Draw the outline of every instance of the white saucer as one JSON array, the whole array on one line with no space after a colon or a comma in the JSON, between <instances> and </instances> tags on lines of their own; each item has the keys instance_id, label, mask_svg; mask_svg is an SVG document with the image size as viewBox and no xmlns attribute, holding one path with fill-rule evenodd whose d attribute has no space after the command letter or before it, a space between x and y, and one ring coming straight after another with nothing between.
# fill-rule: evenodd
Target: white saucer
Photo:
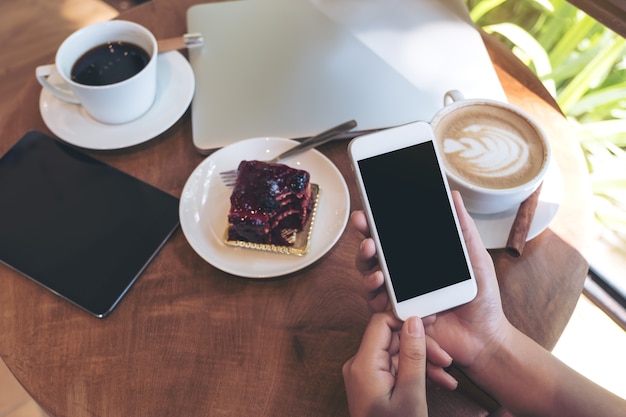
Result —
<instances>
[{"instance_id":1,"label":"white saucer","mask_svg":"<svg viewBox=\"0 0 626 417\"><path fill-rule=\"evenodd\" d=\"M85 149L102 150L111 150L124 148L136 145L152 139L162 133L174 124L184 114L192 99L195 87L195 81L193 72L189 63L183 55L176 51L158 54L158 69L157 94L154 104L148 112L139 118L131 122L118 125L104 124L95 120L84 111L80 105L71 104L58 99L43 88L40 97L40 111L43 119L48 128L57 136L67 142Z\"/></svg>"},{"instance_id":2,"label":"white saucer","mask_svg":"<svg viewBox=\"0 0 626 417\"><path fill-rule=\"evenodd\" d=\"M349 217L349 192L343 176L331 161L316 150L310 150L285 160L284 163L295 168L307 170L311 175L311 181L319 185L320 193L317 214L308 253L302 256L274 253L229 246L222 241L227 227L227 214L229 210L232 189L224 185L219 176L219 172L236 168L241 160L267 160L298 143L290 139L278 138L253 138L234 143L215 152L205 159L191 174L184 187L181 195L179 212L182 231L192 247L201 257L214 266L230 274L251 278L269 278L288 274L304 268L319 259L333 247L343 233Z\"/></svg>"},{"instance_id":3,"label":"white saucer","mask_svg":"<svg viewBox=\"0 0 626 417\"><path fill-rule=\"evenodd\" d=\"M561 174L557 164L553 161L545 178L540 195L539 200L527 239L531 240L547 228L559 209L563 196L563 182ZM483 242L487 249L498 249L505 248L511 228L517 213L517 207L501 213L489 215L485 215L470 213L476 224Z\"/></svg>"}]
</instances>

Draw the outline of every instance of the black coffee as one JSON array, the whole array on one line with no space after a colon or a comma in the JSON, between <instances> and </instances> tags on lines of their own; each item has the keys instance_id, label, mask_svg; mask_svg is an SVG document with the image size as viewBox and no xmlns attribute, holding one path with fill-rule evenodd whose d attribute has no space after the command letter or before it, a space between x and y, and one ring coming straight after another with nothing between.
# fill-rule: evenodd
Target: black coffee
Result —
<instances>
[{"instance_id":1,"label":"black coffee","mask_svg":"<svg viewBox=\"0 0 626 417\"><path fill-rule=\"evenodd\" d=\"M97 86L117 83L125 80L137 74L148 64L150 57L148 53L140 47L134 44L126 42L109 42L95 47L83 54L76 62L72 68L71 75L71 79L80 84Z\"/></svg>"}]
</instances>

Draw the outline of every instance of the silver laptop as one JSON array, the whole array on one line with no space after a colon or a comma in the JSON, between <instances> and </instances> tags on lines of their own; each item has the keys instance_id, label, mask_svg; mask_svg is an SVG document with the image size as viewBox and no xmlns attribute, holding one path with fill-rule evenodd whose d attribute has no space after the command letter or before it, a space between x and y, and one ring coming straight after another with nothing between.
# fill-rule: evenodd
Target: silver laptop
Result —
<instances>
[{"instance_id":1,"label":"silver laptop","mask_svg":"<svg viewBox=\"0 0 626 417\"><path fill-rule=\"evenodd\" d=\"M308 137L349 119L357 120L359 132L400 125L417 120L429 120L442 105L444 92L458 88L468 97L486 97L505 100L504 94L479 33L472 24L462 0L232 0L193 6L187 11L188 31L203 33L204 47L189 50L189 56L196 80L196 91L192 104L193 143L200 152L205 153L246 138L269 136L295 138Z\"/></svg>"}]
</instances>

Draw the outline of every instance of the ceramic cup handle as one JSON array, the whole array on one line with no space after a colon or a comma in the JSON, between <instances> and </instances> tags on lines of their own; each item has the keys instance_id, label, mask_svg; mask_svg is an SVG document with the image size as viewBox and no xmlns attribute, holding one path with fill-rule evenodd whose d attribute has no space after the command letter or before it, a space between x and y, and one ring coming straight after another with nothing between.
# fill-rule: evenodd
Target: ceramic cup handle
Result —
<instances>
[{"instance_id":1,"label":"ceramic cup handle","mask_svg":"<svg viewBox=\"0 0 626 417\"><path fill-rule=\"evenodd\" d=\"M36 67L36 78L41 85L56 97L64 101L75 104L79 104L80 102L67 85L63 82L56 84L54 84L49 81L49 77L59 73L55 64L50 64Z\"/></svg>"},{"instance_id":2,"label":"ceramic cup handle","mask_svg":"<svg viewBox=\"0 0 626 417\"><path fill-rule=\"evenodd\" d=\"M456 90L451 90L447 92L446 92L444 96L444 105L448 105L454 102L463 100L464 98L463 94L460 91Z\"/></svg>"}]
</instances>

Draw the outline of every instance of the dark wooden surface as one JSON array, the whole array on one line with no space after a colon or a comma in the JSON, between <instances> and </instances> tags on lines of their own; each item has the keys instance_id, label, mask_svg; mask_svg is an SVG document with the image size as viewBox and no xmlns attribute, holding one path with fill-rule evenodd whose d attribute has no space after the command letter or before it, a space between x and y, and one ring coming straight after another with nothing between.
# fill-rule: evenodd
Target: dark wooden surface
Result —
<instances>
[{"instance_id":1,"label":"dark wooden surface","mask_svg":"<svg viewBox=\"0 0 626 417\"><path fill-rule=\"evenodd\" d=\"M57 417L94 416L348 416L340 367L356 350L370 314L360 294L360 278L352 261L361 237L349 226L335 247L319 261L302 271L278 279L258 281L229 276L206 263L194 252L178 229L114 312L104 320L94 319L8 268L0 264L0 357L44 410ZM582 154L568 125L536 78L488 36L485 40L509 100L534 115L547 132L564 179L565 200L550 228L527 244L523 256L515 259L502 251L491 251L498 271L506 315L518 327L550 350L566 325L582 289L587 266L583 255L590 233L591 217L589 184ZM108 152L91 152L98 158L177 196L191 172L204 158L193 148L189 112L176 124L158 138L134 148ZM27 130L36 129L48 132L39 114L38 101L40 89L34 78L15 101L15 110L1 122L0 155L7 151ZM151 29L159 37L177 36L185 31L185 12L191 1L154 0L122 14L122 18L138 21ZM492 405L473 390L451 393L432 388L429 392L430 413L434 416L485 416ZM346 154L347 141L319 148L340 168L351 190L351 209L361 208Z\"/></svg>"}]
</instances>

